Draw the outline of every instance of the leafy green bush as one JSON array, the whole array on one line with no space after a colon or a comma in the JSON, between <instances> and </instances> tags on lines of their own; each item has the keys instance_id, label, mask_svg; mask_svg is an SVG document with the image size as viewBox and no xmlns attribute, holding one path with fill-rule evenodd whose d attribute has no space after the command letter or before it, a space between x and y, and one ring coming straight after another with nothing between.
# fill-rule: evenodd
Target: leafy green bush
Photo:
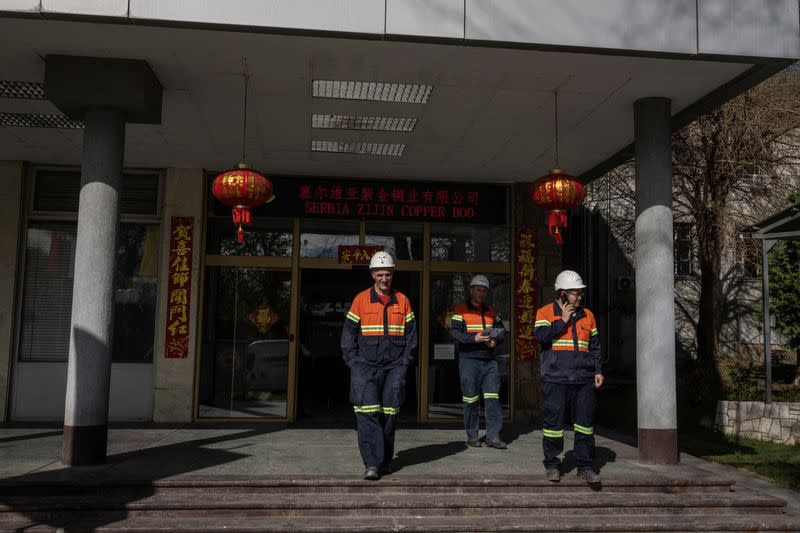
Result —
<instances>
[{"instance_id":1,"label":"leafy green bush","mask_svg":"<svg viewBox=\"0 0 800 533\"><path fill-rule=\"evenodd\" d=\"M772 396L772 400L776 402L800 402L800 386L793 386L778 390L773 392Z\"/></svg>"},{"instance_id":2,"label":"leafy green bush","mask_svg":"<svg viewBox=\"0 0 800 533\"><path fill-rule=\"evenodd\" d=\"M737 361L729 367L729 382L727 386L727 396L729 400L740 401L759 401L764 397L760 392L756 378L757 372L754 361L749 358L746 362L742 361Z\"/></svg>"}]
</instances>

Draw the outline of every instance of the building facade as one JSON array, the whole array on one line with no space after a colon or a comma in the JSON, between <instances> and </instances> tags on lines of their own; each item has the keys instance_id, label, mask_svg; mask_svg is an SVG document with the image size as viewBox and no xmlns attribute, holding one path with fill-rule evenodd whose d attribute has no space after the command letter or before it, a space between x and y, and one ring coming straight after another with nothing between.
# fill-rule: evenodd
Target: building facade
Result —
<instances>
[{"instance_id":1,"label":"building facade","mask_svg":"<svg viewBox=\"0 0 800 533\"><path fill-rule=\"evenodd\" d=\"M511 418L530 415L536 404L536 364L525 346L529 309L551 298L550 282L561 267L561 251L543 231L544 216L526 197L531 179L559 166L589 182L637 151L636 286L636 315L640 442L645 459L674 461L677 457L674 401L674 353L670 131L785 67L800 54L797 2L782 0L755 3L746 0L546 1L365 0L252 2L9 0L0 2L3 125L0 129L4 211L0 332L8 349L0 354L1 407L4 420L65 420L65 463L90 462L103 454L108 419L174 422L229 419L293 421L299 413L336 418L346 411L345 384L334 343L349 297L370 281L358 258L376 245L396 254L400 262L396 282L417 308L421 326L418 364L409 377L409 418L420 422L459 419L453 347L447 333L449 307L466 296L466 281L472 273L487 273L493 285L491 300L517 336L501 350L506 415ZM274 179L277 200L256 211L243 245L237 244L228 213L208 195L213 174L244 161Z\"/></svg>"}]
</instances>

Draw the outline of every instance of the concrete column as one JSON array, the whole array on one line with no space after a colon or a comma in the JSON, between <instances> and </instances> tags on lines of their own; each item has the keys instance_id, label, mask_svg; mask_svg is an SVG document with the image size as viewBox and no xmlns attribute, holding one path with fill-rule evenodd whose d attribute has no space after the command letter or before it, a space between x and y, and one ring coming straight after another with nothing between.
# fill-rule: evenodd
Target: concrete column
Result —
<instances>
[{"instance_id":1,"label":"concrete column","mask_svg":"<svg viewBox=\"0 0 800 533\"><path fill-rule=\"evenodd\" d=\"M678 462L675 344L671 141L671 100L655 97L637 100L634 105L636 176L636 192L635 257L637 394L639 455L641 460L650 463L674 464Z\"/></svg>"},{"instance_id":2,"label":"concrete column","mask_svg":"<svg viewBox=\"0 0 800 533\"><path fill-rule=\"evenodd\" d=\"M108 110L88 110L84 116L85 129L84 133L73 296L62 462L67 465L101 464L106 460L109 388L112 351L114 296L115 252L119 222L119 197L121 189L125 128L125 118L123 112Z\"/></svg>"},{"instance_id":3,"label":"concrete column","mask_svg":"<svg viewBox=\"0 0 800 533\"><path fill-rule=\"evenodd\" d=\"M155 368L155 391L153 421L160 423L183 423L193 421L194 408L195 358L199 355L196 346L196 329L201 319L199 313L201 308L200 293L200 264L204 248L200 242L204 198L203 194L205 174L202 169L183 169L169 168L166 174L164 194L164 210L162 226L161 258L156 323L154 362ZM170 246L170 223L173 216L181 217L193 216L195 221L194 228L192 258L192 280L190 294L188 358L183 359L165 359L165 327L168 310L168 281Z\"/></svg>"}]
</instances>

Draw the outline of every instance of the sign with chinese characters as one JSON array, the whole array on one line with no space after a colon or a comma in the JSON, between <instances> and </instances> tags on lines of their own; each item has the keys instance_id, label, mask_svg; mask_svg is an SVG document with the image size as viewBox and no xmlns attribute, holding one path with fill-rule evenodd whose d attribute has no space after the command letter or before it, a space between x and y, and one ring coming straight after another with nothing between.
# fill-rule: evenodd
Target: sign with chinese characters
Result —
<instances>
[{"instance_id":1,"label":"sign with chinese characters","mask_svg":"<svg viewBox=\"0 0 800 533\"><path fill-rule=\"evenodd\" d=\"M507 220L507 207L508 187L501 185L397 181L340 180L308 178L271 177L275 194L281 201L254 209L254 216L283 216L288 217L396 220L419 222L441 222L446 223L461 222L479 224L505 224ZM222 215L228 214L225 207L218 202L214 204L214 213Z\"/></svg>"},{"instance_id":2,"label":"sign with chinese characters","mask_svg":"<svg viewBox=\"0 0 800 533\"><path fill-rule=\"evenodd\" d=\"M170 228L170 244L167 312L165 354L165 358L187 358L189 345L189 322L192 262L193 217L172 217Z\"/></svg>"},{"instance_id":3,"label":"sign with chinese characters","mask_svg":"<svg viewBox=\"0 0 800 533\"><path fill-rule=\"evenodd\" d=\"M367 245L363 246L349 245L338 245L338 263L343 264L369 265L371 258L375 253L384 249L384 246L373 246Z\"/></svg>"},{"instance_id":4,"label":"sign with chinese characters","mask_svg":"<svg viewBox=\"0 0 800 533\"><path fill-rule=\"evenodd\" d=\"M528 227L517 227L515 237L515 247L516 253L515 264L515 296L514 300L516 321L517 323L515 337L515 353L518 360L536 359L538 355L537 344L533 334L536 310L536 273L535 269L536 261L536 229Z\"/></svg>"}]
</instances>

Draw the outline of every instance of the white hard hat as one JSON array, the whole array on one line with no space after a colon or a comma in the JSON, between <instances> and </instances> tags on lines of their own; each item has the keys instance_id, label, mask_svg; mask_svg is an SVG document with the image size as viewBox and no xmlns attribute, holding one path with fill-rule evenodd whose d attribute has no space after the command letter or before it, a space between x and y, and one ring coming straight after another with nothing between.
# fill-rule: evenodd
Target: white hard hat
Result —
<instances>
[{"instance_id":1,"label":"white hard hat","mask_svg":"<svg viewBox=\"0 0 800 533\"><path fill-rule=\"evenodd\" d=\"M384 251L378 251L371 258L369 267L370 269L381 268L394 268L395 264L394 260L390 254Z\"/></svg>"},{"instance_id":2,"label":"white hard hat","mask_svg":"<svg viewBox=\"0 0 800 533\"><path fill-rule=\"evenodd\" d=\"M556 278L554 286L556 291L561 290L582 289L586 287L579 274L570 270L563 270Z\"/></svg>"},{"instance_id":3,"label":"white hard hat","mask_svg":"<svg viewBox=\"0 0 800 533\"><path fill-rule=\"evenodd\" d=\"M488 289L490 288L489 281L487 277L483 275L475 275L470 282L470 287L475 286L482 286Z\"/></svg>"}]
</instances>

